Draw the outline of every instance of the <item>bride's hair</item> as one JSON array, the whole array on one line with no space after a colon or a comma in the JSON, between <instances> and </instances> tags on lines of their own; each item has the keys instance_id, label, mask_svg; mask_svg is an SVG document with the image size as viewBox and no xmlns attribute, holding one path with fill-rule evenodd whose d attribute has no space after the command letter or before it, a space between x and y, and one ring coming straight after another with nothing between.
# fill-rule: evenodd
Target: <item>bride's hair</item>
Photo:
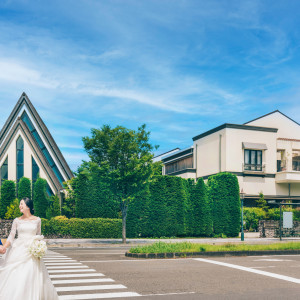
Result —
<instances>
[{"instance_id":1,"label":"bride's hair","mask_svg":"<svg viewBox=\"0 0 300 300\"><path fill-rule=\"evenodd\" d=\"M22 199L26 205L28 208L29 206L30 212L33 216L34 212L33 203L33 200L30 199L26 197Z\"/></svg>"}]
</instances>

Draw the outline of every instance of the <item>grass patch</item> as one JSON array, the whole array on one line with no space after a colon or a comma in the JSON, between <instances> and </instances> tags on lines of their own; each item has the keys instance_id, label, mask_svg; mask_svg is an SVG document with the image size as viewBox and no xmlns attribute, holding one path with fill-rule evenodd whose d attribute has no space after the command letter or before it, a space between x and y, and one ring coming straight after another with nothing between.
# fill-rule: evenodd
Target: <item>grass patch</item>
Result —
<instances>
[{"instance_id":1,"label":"grass patch","mask_svg":"<svg viewBox=\"0 0 300 300\"><path fill-rule=\"evenodd\" d=\"M300 242L277 243L265 245L259 245L237 244L228 243L221 245L217 245L201 244L186 242L170 243L160 242L160 241L153 244L144 246L140 246L134 247L129 250L130 253L151 253L184 252L200 252L223 251L249 251L272 250L300 250Z\"/></svg>"}]
</instances>

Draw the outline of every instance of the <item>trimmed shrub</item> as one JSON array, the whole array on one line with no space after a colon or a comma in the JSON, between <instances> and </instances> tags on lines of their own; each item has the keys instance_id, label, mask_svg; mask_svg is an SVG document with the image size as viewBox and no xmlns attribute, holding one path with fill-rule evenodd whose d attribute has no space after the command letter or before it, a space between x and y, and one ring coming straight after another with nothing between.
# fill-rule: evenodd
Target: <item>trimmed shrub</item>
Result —
<instances>
[{"instance_id":1,"label":"trimmed shrub","mask_svg":"<svg viewBox=\"0 0 300 300\"><path fill-rule=\"evenodd\" d=\"M190 194L190 200L192 207L192 217L191 215L192 225L191 232L193 236L211 236L213 231L213 225L212 220L211 209L207 192L207 188L202 178L200 178L197 182L192 188Z\"/></svg>"},{"instance_id":2,"label":"trimmed shrub","mask_svg":"<svg viewBox=\"0 0 300 300\"><path fill-rule=\"evenodd\" d=\"M16 197L16 186L14 181L9 180L5 180L2 184L1 186L1 190L0 209L0 218L4 218L7 211L7 206L8 208Z\"/></svg>"},{"instance_id":3,"label":"trimmed shrub","mask_svg":"<svg viewBox=\"0 0 300 300\"><path fill-rule=\"evenodd\" d=\"M31 188L31 182L29 178L23 177L22 177L19 182L18 185L18 199L20 199L20 200L26 197L30 199L31 199L32 195Z\"/></svg>"},{"instance_id":4,"label":"trimmed shrub","mask_svg":"<svg viewBox=\"0 0 300 300\"><path fill-rule=\"evenodd\" d=\"M42 219L42 234L47 237L70 238L121 238L122 234L122 220L118 219L89 218L83 219L76 218L68 219L63 216L58 216L50 220Z\"/></svg>"},{"instance_id":5,"label":"trimmed shrub","mask_svg":"<svg viewBox=\"0 0 300 300\"><path fill-rule=\"evenodd\" d=\"M131 238L145 236L146 225L148 221L148 217L149 213L148 210L150 198L150 193L149 188L147 188L137 195L128 206L127 219L126 229L127 237Z\"/></svg>"},{"instance_id":6,"label":"trimmed shrub","mask_svg":"<svg viewBox=\"0 0 300 300\"><path fill-rule=\"evenodd\" d=\"M114 198L107 185L102 179L102 175L98 168L95 168L91 170L86 170L83 172L79 173L77 177L72 180L72 188L74 189L75 205L75 213L76 217L81 218L95 218L99 217L106 218L117 218L120 208L117 201L114 200Z\"/></svg>"},{"instance_id":7,"label":"trimmed shrub","mask_svg":"<svg viewBox=\"0 0 300 300\"><path fill-rule=\"evenodd\" d=\"M12 220L16 218L21 216L23 214L20 212L19 205L19 201L16 197L16 199L14 199L12 203L11 203L9 207L7 207L7 211L5 215L5 219L9 219Z\"/></svg>"},{"instance_id":8,"label":"trimmed shrub","mask_svg":"<svg viewBox=\"0 0 300 300\"><path fill-rule=\"evenodd\" d=\"M251 207L245 207L244 206L243 211L244 229L250 231L250 232L257 231L258 231L258 229L259 221L262 220L266 219L266 212L261 208L255 207L249 208Z\"/></svg>"},{"instance_id":9,"label":"trimmed shrub","mask_svg":"<svg viewBox=\"0 0 300 300\"><path fill-rule=\"evenodd\" d=\"M209 195L212 206L212 211L214 231L215 235L221 235L223 234L229 237L234 237L238 236L240 229L240 221L241 213L240 209L239 186L238 181L236 176L230 173L223 172L209 177L208 180Z\"/></svg>"},{"instance_id":10,"label":"trimmed shrub","mask_svg":"<svg viewBox=\"0 0 300 300\"><path fill-rule=\"evenodd\" d=\"M149 187L150 193L150 198L147 206L144 226L143 235L147 237L157 237L184 236L186 233L186 222L185 222L188 205L188 193L187 193L185 180L179 177L171 176L155 176Z\"/></svg>"},{"instance_id":11,"label":"trimmed shrub","mask_svg":"<svg viewBox=\"0 0 300 300\"><path fill-rule=\"evenodd\" d=\"M46 215L47 219L50 219L57 216L60 216L60 200L58 196L56 195L54 195L50 197L49 202L49 206L46 211Z\"/></svg>"},{"instance_id":12,"label":"trimmed shrub","mask_svg":"<svg viewBox=\"0 0 300 300\"><path fill-rule=\"evenodd\" d=\"M46 190L47 188L47 182L45 179L39 178L38 178L34 185L34 189L33 198L34 205L35 215L41 217L41 218L45 218L46 217L46 213L48 206L48 198Z\"/></svg>"}]
</instances>

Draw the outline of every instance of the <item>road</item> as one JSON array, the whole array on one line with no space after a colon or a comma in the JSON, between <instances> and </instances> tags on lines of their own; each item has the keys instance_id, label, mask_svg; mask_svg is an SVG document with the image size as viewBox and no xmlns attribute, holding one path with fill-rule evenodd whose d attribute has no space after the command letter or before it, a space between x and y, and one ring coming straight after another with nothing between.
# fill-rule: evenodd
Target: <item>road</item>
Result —
<instances>
[{"instance_id":1,"label":"road","mask_svg":"<svg viewBox=\"0 0 300 300\"><path fill-rule=\"evenodd\" d=\"M108 246L109 247L95 248L59 249L51 251L44 260L52 280L59 294L61 300L74 299L133 299L137 297L154 300L201 299L300 299L300 255L280 256L223 257L218 258L142 260L126 258L124 254L128 247Z\"/></svg>"}]
</instances>

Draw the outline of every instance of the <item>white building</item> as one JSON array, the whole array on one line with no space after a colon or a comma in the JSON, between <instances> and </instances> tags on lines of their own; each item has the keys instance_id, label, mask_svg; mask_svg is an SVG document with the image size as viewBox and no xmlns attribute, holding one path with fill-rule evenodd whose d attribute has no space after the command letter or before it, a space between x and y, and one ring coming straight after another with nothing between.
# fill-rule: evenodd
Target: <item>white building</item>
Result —
<instances>
[{"instance_id":1,"label":"white building","mask_svg":"<svg viewBox=\"0 0 300 300\"><path fill-rule=\"evenodd\" d=\"M25 93L23 93L0 132L0 186L4 180L13 180L17 182L24 176L35 182L38 176L47 180L48 186L47 194L58 194L63 188L63 182L72 178L73 174L53 138L42 120Z\"/></svg>"},{"instance_id":2,"label":"white building","mask_svg":"<svg viewBox=\"0 0 300 300\"><path fill-rule=\"evenodd\" d=\"M227 123L201 134L193 138L193 146L187 149L179 151L162 159L164 165L163 170L163 174L180 176L184 178L192 178L196 179L200 177L206 179L211 175L226 171L237 175L240 187L246 194L245 198L249 204L251 199L257 199L260 192L265 195L265 199L278 201L287 200L300 200L300 124L291 119L277 110L268 114L246 123L242 125Z\"/></svg>"}]
</instances>

